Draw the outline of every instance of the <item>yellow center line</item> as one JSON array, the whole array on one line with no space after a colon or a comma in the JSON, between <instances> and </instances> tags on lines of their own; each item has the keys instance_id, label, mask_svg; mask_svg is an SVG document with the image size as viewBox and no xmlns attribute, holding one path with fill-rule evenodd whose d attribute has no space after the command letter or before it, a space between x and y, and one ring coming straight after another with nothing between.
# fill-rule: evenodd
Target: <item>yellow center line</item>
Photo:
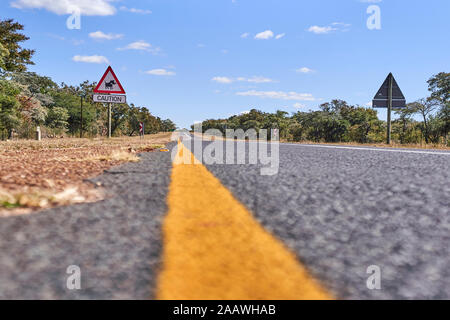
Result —
<instances>
[{"instance_id":1,"label":"yellow center line","mask_svg":"<svg viewBox=\"0 0 450 320\"><path fill-rule=\"evenodd\" d=\"M270 234L253 218L251 213L201 164L183 164L178 160L187 156L193 158L192 154L183 144L179 143L178 159L174 161L168 200L169 210L163 225L164 241L162 270L159 275L156 294L158 299L167 300L271 300L332 299L331 295L324 290L308 273L295 256L285 245Z\"/></svg>"}]
</instances>

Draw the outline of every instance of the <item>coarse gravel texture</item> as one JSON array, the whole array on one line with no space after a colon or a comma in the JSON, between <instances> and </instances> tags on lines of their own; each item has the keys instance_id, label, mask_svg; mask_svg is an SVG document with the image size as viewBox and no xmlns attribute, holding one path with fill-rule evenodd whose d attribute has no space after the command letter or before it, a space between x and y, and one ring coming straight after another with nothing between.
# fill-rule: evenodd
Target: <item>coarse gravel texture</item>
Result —
<instances>
[{"instance_id":1,"label":"coarse gravel texture","mask_svg":"<svg viewBox=\"0 0 450 320\"><path fill-rule=\"evenodd\" d=\"M208 169L228 187L239 200L250 209L265 228L282 240L292 249L315 277L339 299L450 299L450 155L441 155L307 147L299 145L280 144L280 172L273 176L264 176L260 174L261 165L207 165ZM381 270L381 290L368 290L366 283L368 277L367 268L373 265L379 266Z\"/></svg>"},{"instance_id":2,"label":"coarse gravel texture","mask_svg":"<svg viewBox=\"0 0 450 320\"><path fill-rule=\"evenodd\" d=\"M166 205L166 197L170 180L171 164L170 153L162 152L142 153L140 163L129 163L110 169L100 176L90 181L104 186L108 196L105 200L95 203L68 206L42 211L32 215L4 218L0 219L0 299L148 299L154 297L155 278L159 268L162 243L162 219L167 210ZM80 266L81 272L81 290L68 290L66 284L68 277L67 268L72 265Z\"/></svg>"}]
</instances>

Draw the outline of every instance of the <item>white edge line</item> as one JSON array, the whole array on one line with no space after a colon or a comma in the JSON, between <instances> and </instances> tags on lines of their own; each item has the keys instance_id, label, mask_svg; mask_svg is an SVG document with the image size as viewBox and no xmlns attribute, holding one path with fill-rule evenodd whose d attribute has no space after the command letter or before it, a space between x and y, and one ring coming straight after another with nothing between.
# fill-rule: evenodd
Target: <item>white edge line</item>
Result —
<instances>
[{"instance_id":1,"label":"white edge line","mask_svg":"<svg viewBox=\"0 0 450 320\"><path fill-rule=\"evenodd\" d=\"M444 155L450 156L450 152L437 152L427 151L409 150L389 149L375 148L353 147L336 146L320 145L297 144L292 144L284 143L281 145L288 145L306 147L327 148L341 149L358 150L374 151L389 152L412 153L423 154Z\"/></svg>"}]
</instances>

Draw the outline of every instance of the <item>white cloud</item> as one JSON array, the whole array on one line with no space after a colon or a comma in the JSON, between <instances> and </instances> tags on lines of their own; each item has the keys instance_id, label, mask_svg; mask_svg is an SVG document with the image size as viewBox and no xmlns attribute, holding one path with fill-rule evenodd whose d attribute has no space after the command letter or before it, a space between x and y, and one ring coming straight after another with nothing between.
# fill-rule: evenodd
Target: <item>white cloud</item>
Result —
<instances>
[{"instance_id":1,"label":"white cloud","mask_svg":"<svg viewBox=\"0 0 450 320\"><path fill-rule=\"evenodd\" d=\"M83 15L92 16L103 16L114 15L116 12L116 8L110 4L108 0L34 0L16 0L11 2L12 7L20 9L44 9L59 15L72 14L75 12L79 12Z\"/></svg>"},{"instance_id":2,"label":"white cloud","mask_svg":"<svg viewBox=\"0 0 450 320\"><path fill-rule=\"evenodd\" d=\"M303 104L299 103L295 103L293 106L295 107L293 108L300 109L305 108L307 107Z\"/></svg>"},{"instance_id":3,"label":"white cloud","mask_svg":"<svg viewBox=\"0 0 450 320\"><path fill-rule=\"evenodd\" d=\"M315 71L307 67L303 67L298 69L297 68L296 72L301 73L311 73Z\"/></svg>"},{"instance_id":4,"label":"white cloud","mask_svg":"<svg viewBox=\"0 0 450 320\"><path fill-rule=\"evenodd\" d=\"M266 83L275 82L272 79L259 76L254 76L254 77L242 80L252 83Z\"/></svg>"},{"instance_id":5,"label":"white cloud","mask_svg":"<svg viewBox=\"0 0 450 320\"><path fill-rule=\"evenodd\" d=\"M327 34L336 31L341 31L343 32L348 31L351 24L349 24L341 22L334 22L330 25L326 26L319 26L315 25L310 27L307 31L317 34Z\"/></svg>"},{"instance_id":6,"label":"white cloud","mask_svg":"<svg viewBox=\"0 0 450 320\"><path fill-rule=\"evenodd\" d=\"M114 33L105 34L104 32L100 31L95 31L97 32L93 32L89 33L89 37L96 39L100 39L109 40L119 39L123 38L123 34L112 34Z\"/></svg>"},{"instance_id":7,"label":"white cloud","mask_svg":"<svg viewBox=\"0 0 450 320\"><path fill-rule=\"evenodd\" d=\"M154 69L144 72L147 74L159 76L172 76L176 75L176 73L172 71L169 71L165 69Z\"/></svg>"},{"instance_id":8,"label":"white cloud","mask_svg":"<svg viewBox=\"0 0 450 320\"><path fill-rule=\"evenodd\" d=\"M349 24L341 22L333 22L332 25L335 26L349 27L352 25L350 24Z\"/></svg>"},{"instance_id":9,"label":"white cloud","mask_svg":"<svg viewBox=\"0 0 450 320\"><path fill-rule=\"evenodd\" d=\"M129 8L125 6L121 6L120 9L122 11L131 12L129 13L146 14L150 14L153 12L150 10L139 9L133 8Z\"/></svg>"},{"instance_id":10,"label":"white cloud","mask_svg":"<svg viewBox=\"0 0 450 320\"><path fill-rule=\"evenodd\" d=\"M212 81L224 84L228 84L233 82L233 79L226 77L222 77L218 76L213 78L212 77Z\"/></svg>"},{"instance_id":11,"label":"white cloud","mask_svg":"<svg viewBox=\"0 0 450 320\"><path fill-rule=\"evenodd\" d=\"M71 43L76 46L77 46L81 45L85 43L85 41L81 39L82 40L74 39L70 41L72 42Z\"/></svg>"},{"instance_id":12,"label":"white cloud","mask_svg":"<svg viewBox=\"0 0 450 320\"><path fill-rule=\"evenodd\" d=\"M283 38L285 35L285 33L281 33L283 34L279 34L274 38L278 40L279 39Z\"/></svg>"},{"instance_id":13,"label":"white cloud","mask_svg":"<svg viewBox=\"0 0 450 320\"><path fill-rule=\"evenodd\" d=\"M85 56L75 55L72 60L76 62L91 63L102 64L104 63L108 64L109 62L107 58L103 56L95 55L89 56Z\"/></svg>"},{"instance_id":14,"label":"white cloud","mask_svg":"<svg viewBox=\"0 0 450 320\"><path fill-rule=\"evenodd\" d=\"M237 81L238 82L260 83L266 83L275 82L275 81L269 78L264 77L260 76L254 76L250 78L242 77L233 78L217 76L212 79L212 81L224 84L229 84Z\"/></svg>"},{"instance_id":15,"label":"white cloud","mask_svg":"<svg viewBox=\"0 0 450 320\"><path fill-rule=\"evenodd\" d=\"M244 38L248 38L249 35L251 35L247 32L240 35L242 36L239 37Z\"/></svg>"},{"instance_id":16,"label":"white cloud","mask_svg":"<svg viewBox=\"0 0 450 320\"><path fill-rule=\"evenodd\" d=\"M331 32L337 30L337 29L330 26L326 26L322 27L318 26L312 26L307 30L310 32L312 32L316 34L326 34Z\"/></svg>"},{"instance_id":17,"label":"white cloud","mask_svg":"<svg viewBox=\"0 0 450 320\"><path fill-rule=\"evenodd\" d=\"M265 40L270 39L274 37L274 33L270 30L266 30L266 31L256 34L255 39L261 40Z\"/></svg>"},{"instance_id":18,"label":"white cloud","mask_svg":"<svg viewBox=\"0 0 450 320\"><path fill-rule=\"evenodd\" d=\"M288 92L278 91L261 91L249 90L251 91L241 92L237 92L236 94L240 96L253 96L263 98L277 99L284 100L289 100L308 101L312 101L317 100L311 95L313 94L303 93L299 93L292 91Z\"/></svg>"},{"instance_id":19,"label":"white cloud","mask_svg":"<svg viewBox=\"0 0 450 320\"><path fill-rule=\"evenodd\" d=\"M126 47L122 48L118 48L118 50L134 50L152 52L150 53L156 54L160 53L161 49L158 47L154 47L149 43L143 40L141 40L128 44Z\"/></svg>"}]
</instances>

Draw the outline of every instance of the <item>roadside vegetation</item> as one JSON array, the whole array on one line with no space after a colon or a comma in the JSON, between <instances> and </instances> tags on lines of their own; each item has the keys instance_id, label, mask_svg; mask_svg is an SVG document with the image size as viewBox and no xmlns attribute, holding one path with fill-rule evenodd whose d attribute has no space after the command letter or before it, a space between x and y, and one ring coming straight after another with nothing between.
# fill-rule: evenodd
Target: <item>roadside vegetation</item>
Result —
<instances>
[{"instance_id":1,"label":"roadside vegetation","mask_svg":"<svg viewBox=\"0 0 450 320\"><path fill-rule=\"evenodd\" d=\"M247 113L233 116L227 119L214 119L203 121L202 126L203 133L209 129L217 129L224 133L226 129L239 129L247 130L252 128L257 130L264 129L279 129L280 139L284 141L300 142L380 144L386 140L387 123L379 119L375 109L351 105L341 100L333 100L333 101L321 104L318 111L298 112L291 114L284 111L278 111L274 113L267 113L254 109ZM406 108L395 110L397 117L392 124L393 145L448 147L450 143L449 137L450 125L450 73L441 72L428 80L430 96L408 104Z\"/></svg>"},{"instance_id":2,"label":"roadside vegetation","mask_svg":"<svg viewBox=\"0 0 450 320\"><path fill-rule=\"evenodd\" d=\"M114 166L127 162L139 162L138 154L142 152L158 151L170 141L171 133L158 133L160 134L147 135L143 138L126 136L109 139L79 139L75 138L53 139L45 139L39 142L30 140L8 141L0 142L0 217L26 213L32 210L75 203L96 201L103 198L101 186L86 182L85 179L91 178Z\"/></svg>"},{"instance_id":3,"label":"roadside vegetation","mask_svg":"<svg viewBox=\"0 0 450 320\"><path fill-rule=\"evenodd\" d=\"M36 51L22 48L21 44L29 38L20 32L25 28L19 23L9 19L0 21L0 140L15 139L30 139L34 138L36 127L40 126L43 138L79 137L82 129L84 137L99 137L107 135L107 110L102 104L93 102L92 97L96 83L87 81L75 86L63 83L58 84L48 77L27 71L27 66L33 64L32 57ZM122 104L113 106L112 115L112 136L131 136L139 134L139 123L144 122L146 133L170 132L176 129L175 125L170 119L164 120L151 114L148 108L136 106L132 104ZM83 103L83 122L81 128L81 103Z\"/></svg>"}]
</instances>

